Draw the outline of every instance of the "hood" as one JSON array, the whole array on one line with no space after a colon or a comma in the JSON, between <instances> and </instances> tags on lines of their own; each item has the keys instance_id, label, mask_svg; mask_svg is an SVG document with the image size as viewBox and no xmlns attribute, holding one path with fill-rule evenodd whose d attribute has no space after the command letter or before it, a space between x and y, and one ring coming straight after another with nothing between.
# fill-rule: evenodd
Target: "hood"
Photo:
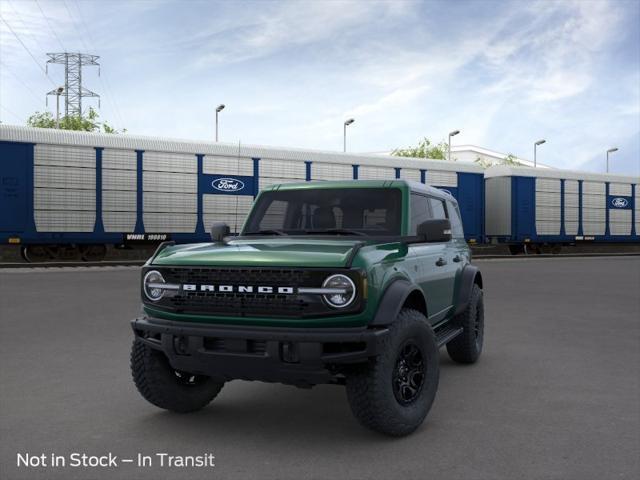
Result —
<instances>
[{"instance_id":1,"label":"hood","mask_svg":"<svg viewBox=\"0 0 640 480\"><path fill-rule=\"evenodd\" d=\"M290 236L282 238L271 238L232 240L225 244L219 243L207 243L169 246L161 251L153 260L152 265L169 265L178 266L197 265L234 266L313 267L346 267L353 249L361 240L330 239L326 240L298 238Z\"/></svg>"}]
</instances>

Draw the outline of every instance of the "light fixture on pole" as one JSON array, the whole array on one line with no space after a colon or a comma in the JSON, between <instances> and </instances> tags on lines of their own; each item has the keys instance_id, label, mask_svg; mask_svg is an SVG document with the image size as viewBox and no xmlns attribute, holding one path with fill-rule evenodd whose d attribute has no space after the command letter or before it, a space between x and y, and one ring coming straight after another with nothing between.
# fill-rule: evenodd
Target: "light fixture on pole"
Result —
<instances>
[{"instance_id":1,"label":"light fixture on pole","mask_svg":"<svg viewBox=\"0 0 640 480\"><path fill-rule=\"evenodd\" d=\"M56 129L60 129L59 115L60 109L59 100L60 96L64 91L64 87L61 86L56 89Z\"/></svg>"},{"instance_id":2,"label":"light fixture on pole","mask_svg":"<svg viewBox=\"0 0 640 480\"><path fill-rule=\"evenodd\" d=\"M454 130L448 134L448 161L451 161L451 137L452 137L459 134L460 132L460 130Z\"/></svg>"},{"instance_id":3,"label":"light fixture on pole","mask_svg":"<svg viewBox=\"0 0 640 480\"><path fill-rule=\"evenodd\" d=\"M355 120L352 117L344 122L343 129L343 152L346 152L346 127L349 125L353 124Z\"/></svg>"},{"instance_id":4,"label":"light fixture on pole","mask_svg":"<svg viewBox=\"0 0 640 480\"><path fill-rule=\"evenodd\" d=\"M534 168L538 167L537 166L537 146L544 144L546 141L545 139L541 139L534 143Z\"/></svg>"},{"instance_id":5,"label":"light fixture on pole","mask_svg":"<svg viewBox=\"0 0 640 480\"><path fill-rule=\"evenodd\" d=\"M215 141L218 142L218 116L221 111L225 108L225 104L219 104L215 111L216 115L215 116Z\"/></svg>"},{"instance_id":6,"label":"light fixture on pole","mask_svg":"<svg viewBox=\"0 0 640 480\"><path fill-rule=\"evenodd\" d=\"M609 173L609 154L614 152L618 151L618 148L616 147L612 148L610 148L606 153L606 173Z\"/></svg>"}]
</instances>

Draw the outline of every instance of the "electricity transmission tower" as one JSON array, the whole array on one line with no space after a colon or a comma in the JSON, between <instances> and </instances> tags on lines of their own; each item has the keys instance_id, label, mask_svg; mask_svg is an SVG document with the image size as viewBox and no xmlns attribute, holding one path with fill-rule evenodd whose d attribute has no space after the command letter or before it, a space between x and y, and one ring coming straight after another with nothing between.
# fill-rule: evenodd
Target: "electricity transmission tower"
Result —
<instances>
[{"instance_id":1,"label":"electricity transmission tower","mask_svg":"<svg viewBox=\"0 0 640 480\"><path fill-rule=\"evenodd\" d=\"M97 97L99 107L100 105L100 96L94 92L89 90L82 85L82 66L100 66L97 61L100 57L95 55L76 53L68 53L47 53L49 59L47 62L47 72L49 63L56 64L61 64L65 66L65 82L63 94L60 94L57 88L47 93L47 95L62 95L65 97L65 116L82 116L82 99L86 97Z\"/></svg>"}]
</instances>

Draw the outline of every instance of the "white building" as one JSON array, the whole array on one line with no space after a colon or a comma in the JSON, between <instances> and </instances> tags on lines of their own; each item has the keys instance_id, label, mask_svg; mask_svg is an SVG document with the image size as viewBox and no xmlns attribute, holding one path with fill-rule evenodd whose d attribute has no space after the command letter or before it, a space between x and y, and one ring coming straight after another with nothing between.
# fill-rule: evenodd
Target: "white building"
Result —
<instances>
[{"instance_id":1,"label":"white building","mask_svg":"<svg viewBox=\"0 0 640 480\"><path fill-rule=\"evenodd\" d=\"M452 145L451 150L451 157L457 161L466 162L474 162L479 158L483 161L494 164L500 164L502 160L508 156L508 153L502 153L486 148L473 145ZM520 162L523 166L534 167L534 161L518 157L514 157L515 161ZM553 168L538 162L537 161L537 168Z\"/></svg>"}]
</instances>

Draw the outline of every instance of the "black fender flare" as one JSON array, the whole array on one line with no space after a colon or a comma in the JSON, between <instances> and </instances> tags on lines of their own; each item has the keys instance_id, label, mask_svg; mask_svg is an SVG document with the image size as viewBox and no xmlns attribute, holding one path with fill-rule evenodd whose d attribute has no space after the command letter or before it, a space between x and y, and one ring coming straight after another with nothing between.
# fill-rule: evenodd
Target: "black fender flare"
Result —
<instances>
[{"instance_id":1,"label":"black fender flare","mask_svg":"<svg viewBox=\"0 0 640 480\"><path fill-rule=\"evenodd\" d=\"M400 278L391 282L385 290L378 305L377 311L373 319L369 324L371 326L387 326L394 322L401 309L409 295L417 290L424 299L424 295L421 289L416 285L405 279Z\"/></svg>"},{"instance_id":2,"label":"black fender flare","mask_svg":"<svg viewBox=\"0 0 640 480\"><path fill-rule=\"evenodd\" d=\"M482 276L478 268L478 267L469 264L465 266L462 272L458 294L456 301L454 316L464 312L468 305L472 287L473 287L474 283L478 283L481 289L483 287Z\"/></svg>"}]
</instances>

